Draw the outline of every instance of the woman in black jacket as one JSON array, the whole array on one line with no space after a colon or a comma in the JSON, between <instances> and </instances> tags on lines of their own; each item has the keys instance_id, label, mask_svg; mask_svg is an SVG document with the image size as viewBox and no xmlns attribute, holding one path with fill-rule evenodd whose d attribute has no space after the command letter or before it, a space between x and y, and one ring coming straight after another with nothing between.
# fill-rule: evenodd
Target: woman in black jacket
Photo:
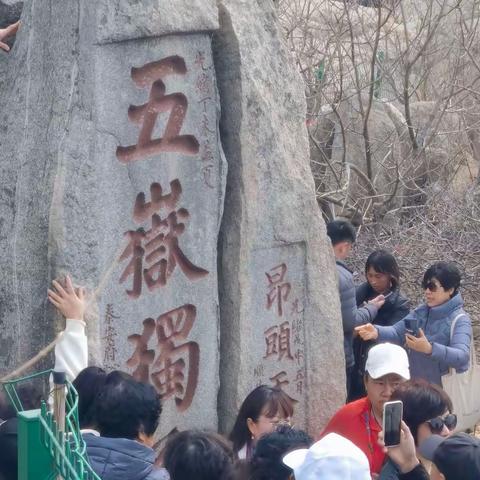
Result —
<instances>
[{"instance_id":1,"label":"woman in black jacket","mask_svg":"<svg viewBox=\"0 0 480 480\"><path fill-rule=\"evenodd\" d=\"M385 303L378 311L377 315L372 323L375 325L390 326L406 317L410 310L410 304L407 298L401 294L399 281L400 273L398 265L394 256L385 250L376 250L370 254L366 261L365 274L367 280L356 289L356 298L357 306L361 306L382 293L385 297ZM366 395L363 381L365 361L369 349L375 342L366 342L359 338L355 338L354 347L355 366L352 372L350 395L348 401L356 400Z\"/></svg>"}]
</instances>

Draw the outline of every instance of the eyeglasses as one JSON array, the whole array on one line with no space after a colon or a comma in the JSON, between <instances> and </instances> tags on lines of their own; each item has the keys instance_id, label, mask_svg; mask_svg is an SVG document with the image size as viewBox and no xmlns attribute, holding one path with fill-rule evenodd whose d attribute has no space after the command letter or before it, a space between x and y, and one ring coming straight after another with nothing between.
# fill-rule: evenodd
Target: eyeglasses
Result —
<instances>
[{"instance_id":1,"label":"eyeglasses","mask_svg":"<svg viewBox=\"0 0 480 480\"><path fill-rule=\"evenodd\" d=\"M288 426L293 427L293 424L291 418L287 418L285 419L281 419L276 421L272 421L270 422L275 429L276 429L283 426Z\"/></svg>"},{"instance_id":2,"label":"eyeglasses","mask_svg":"<svg viewBox=\"0 0 480 480\"><path fill-rule=\"evenodd\" d=\"M450 431L454 430L457 424L457 416L454 414L449 414L444 417L438 417L428 420L427 422L433 434L439 434L442 432L444 425Z\"/></svg>"},{"instance_id":3,"label":"eyeglasses","mask_svg":"<svg viewBox=\"0 0 480 480\"><path fill-rule=\"evenodd\" d=\"M429 290L432 292L436 292L438 289L440 287L433 282L431 281L423 285L423 289L426 290L428 289Z\"/></svg>"}]
</instances>

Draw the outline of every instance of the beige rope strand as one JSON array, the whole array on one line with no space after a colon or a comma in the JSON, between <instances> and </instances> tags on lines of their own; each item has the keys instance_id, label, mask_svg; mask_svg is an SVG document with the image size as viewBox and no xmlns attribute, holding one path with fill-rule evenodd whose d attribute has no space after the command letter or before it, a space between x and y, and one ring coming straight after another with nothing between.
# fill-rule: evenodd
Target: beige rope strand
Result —
<instances>
[{"instance_id":1,"label":"beige rope strand","mask_svg":"<svg viewBox=\"0 0 480 480\"><path fill-rule=\"evenodd\" d=\"M54 348L61 339L63 332L60 332L52 342L43 349L36 355L12 372L0 378L0 383L6 382L22 374L48 355ZM117 251L113 261L101 277L98 285L94 290L91 297L86 306L88 307L98 297L105 287L107 281L116 266L120 262L120 257L126 246L122 245Z\"/></svg>"},{"instance_id":2,"label":"beige rope strand","mask_svg":"<svg viewBox=\"0 0 480 480\"><path fill-rule=\"evenodd\" d=\"M36 355L21 366L12 372L8 374L0 379L0 384L8 381L15 377L17 377L44 358L51 352L62 337L63 332L60 332L54 340Z\"/></svg>"}]
</instances>

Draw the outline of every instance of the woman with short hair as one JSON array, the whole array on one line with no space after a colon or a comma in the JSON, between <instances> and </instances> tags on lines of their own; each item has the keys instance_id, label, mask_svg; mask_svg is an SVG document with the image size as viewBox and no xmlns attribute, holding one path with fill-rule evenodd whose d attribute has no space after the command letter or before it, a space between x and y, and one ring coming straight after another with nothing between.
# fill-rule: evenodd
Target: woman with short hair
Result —
<instances>
[{"instance_id":1,"label":"woman with short hair","mask_svg":"<svg viewBox=\"0 0 480 480\"><path fill-rule=\"evenodd\" d=\"M313 440L305 431L294 428L288 425L281 425L274 431L263 436L257 443L253 456L249 465L249 472L246 478L250 480L289 480L292 476L293 472L291 468L284 464L282 460L285 455L291 451L302 448L308 449L312 444Z\"/></svg>"},{"instance_id":2,"label":"woman with short hair","mask_svg":"<svg viewBox=\"0 0 480 480\"><path fill-rule=\"evenodd\" d=\"M452 413L453 406L448 394L438 386L429 383L424 380L411 380L400 385L393 393L391 397L391 401L400 400L403 404L403 419L409 428L414 439L417 450L417 457L419 456L418 450L420 444L432 435L438 435L446 437L452 434L457 424L457 419L456 415ZM392 460L388 460L381 471L379 480L398 480L400 471Z\"/></svg>"},{"instance_id":3,"label":"woman with short hair","mask_svg":"<svg viewBox=\"0 0 480 480\"><path fill-rule=\"evenodd\" d=\"M171 480L234 480L234 455L230 443L217 433L198 430L186 430L176 434L169 439L165 448L164 465L169 474Z\"/></svg>"},{"instance_id":4,"label":"woman with short hair","mask_svg":"<svg viewBox=\"0 0 480 480\"><path fill-rule=\"evenodd\" d=\"M467 371L469 367L472 332L471 321L468 315L463 308L464 302L459 291L461 280L461 274L455 263L437 262L428 268L424 275L422 284L425 294L425 301L401 321L392 326L377 326L368 324L356 327L356 331L363 340L375 340L379 342L392 342L406 347L409 358L412 379L422 378L441 387L441 377L453 368L459 373Z\"/></svg>"}]
</instances>

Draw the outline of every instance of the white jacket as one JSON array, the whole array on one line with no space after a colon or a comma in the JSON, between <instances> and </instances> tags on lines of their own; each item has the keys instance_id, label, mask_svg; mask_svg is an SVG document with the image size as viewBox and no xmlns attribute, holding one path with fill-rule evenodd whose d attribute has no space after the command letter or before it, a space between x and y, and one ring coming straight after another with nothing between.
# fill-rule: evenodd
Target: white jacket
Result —
<instances>
[{"instance_id":1,"label":"white jacket","mask_svg":"<svg viewBox=\"0 0 480 480\"><path fill-rule=\"evenodd\" d=\"M79 372L88 366L88 347L87 338L85 334L85 329L86 325L84 321L73 319L66 319L66 326L59 341L55 347L55 360L54 371L62 371L66 373L67 379L71 382L75 379Z\"/></svg>"}]
</instances>

